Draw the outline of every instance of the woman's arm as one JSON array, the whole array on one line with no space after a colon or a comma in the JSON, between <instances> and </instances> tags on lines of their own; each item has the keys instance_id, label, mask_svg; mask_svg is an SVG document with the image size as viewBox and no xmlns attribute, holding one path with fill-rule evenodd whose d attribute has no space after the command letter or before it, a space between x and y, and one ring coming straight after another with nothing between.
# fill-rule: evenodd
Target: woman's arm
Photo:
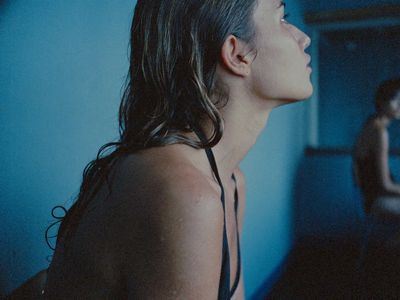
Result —
<instances>
[{"instance_id":1,"label":"woman's arm","mask_svg":"<svg viewBox=\"0 0 400 300\"><path fill-rule=\"evenodd\" d=\"M380 128L375 130L372 142L372 144L375 140L375 152L377 164L377 174L378 184L382 192L388 195L400 196L400 185L393 182L390 175L389 160L389 139L388 134L386 129Z\"/></svg>"},{"instance_id":2,"label":"woman's arm","mask_svg":"<svg viewBox=\"0 0 400 300\"><path fill-rule=\"evenodd\" d=\"M218 189L213 189L207 181L198 178L194 180L187 172L182 178L173 178L173 182L159 185L151 194L145 195L148 199L143 199L147 206L143 209L142 214L135 214L137 219L133 222L142 224L140 229L141 233L135 235L128 247L132 250L127 257L126 264L126 275L128 279L128 285L129 299L217 299L221 269L222 252L223 212Z\"/></svg>"}]
</instances>

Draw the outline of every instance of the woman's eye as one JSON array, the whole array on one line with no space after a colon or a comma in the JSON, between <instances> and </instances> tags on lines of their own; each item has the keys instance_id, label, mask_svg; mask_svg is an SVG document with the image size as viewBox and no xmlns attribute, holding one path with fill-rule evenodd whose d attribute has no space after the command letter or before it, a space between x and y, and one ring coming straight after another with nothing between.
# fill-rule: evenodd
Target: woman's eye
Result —
<instances>
[{"instance_id":1,"label":"woman's eye","mask_svg":"<svg viewBox=\"0 0 400 300\"><path fill-rule=\"evenodd\" d=\"M290 15L291 14L287 13L281 18L281 22L286 23L288 23L287 19L288 19Z\"/></svg>"}]
</instances>

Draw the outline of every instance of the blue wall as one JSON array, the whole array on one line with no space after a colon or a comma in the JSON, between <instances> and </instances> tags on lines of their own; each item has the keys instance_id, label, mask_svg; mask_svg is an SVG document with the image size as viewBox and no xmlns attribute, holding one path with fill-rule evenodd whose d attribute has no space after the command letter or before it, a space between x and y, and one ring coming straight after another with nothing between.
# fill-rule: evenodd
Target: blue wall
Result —
<instances>
[{"instance_id":1,"label":"blue wall","mask_svg":"<svg viewBox=\"0 0 400 300\"><path fill-rule=\"evenodd\" d=\"M324 61L319 67L319 95L320 99L319 108L320 140L321 146L336 148L345 147L350 150L361 125L373 110L373 99L376 86L381 80L394 76L399 76L399 68L397 63L397 56L393 58L393 53L398 53L398 41L366 40L373 31L366 31L363 37L358 34L348 35L347 41L335 35L324 34L320 39L320 61ZM304 156L299 167L295 188L295 208L296 239L301 240L307 237L328 238L357 238L360 233L360 222L363 217L360 191L354 186L351 171L351 157L349 151L339 154L330 151ZM400 0L355 0L351 1L345 0L329 1L303 0L304 11L321 11L352 8L359 8L379 5L400 4ZM399 126L395 124L390 128L391 134L391 145L396 147L400 145L398 141ZM400 162L398 157L391 157L390 161L391 169L396 176L399 172Z\"/></svg>"},{"instance_id":2,"label":"blue wall","mask_svg":"<svg viewBox=\"0 0 400 300\"><path fill-rule=\"evenodd\" d=\"M301 1L305 11L315 11L334 10L338 9L359 8L380 5L396 5L400 3L400 0L350 0L352 1L346 0L327 1L315 0L303 0Z\"/></svg>"},{"instance_id":3,"label":"blue wall","mask_svg":"<svg viewBox=\"0 0 400 300\"><path fill-rule=\"evenodd\" d=\"M323 33L320 38L319 97L320 101L319 108L320 119L319 138L320 146L329 147L352 147L357 135L366 119L374 110L374 99L377 86L384 80L400 76L400 58L398 54L400 50L400 34L381 29L366 28L362 30L347 30L345 34L337 32ZM392 137L400 134L400 126L395 122L392 127L393 131ZM392 146L400 146L399 140L396 138L391 141Z\"/></svg>"},{"instance_id":4,"label":"blue wall","mask_svg":"<svg viewBox=\"0 0 400 300\"><path fill-rule=\"evenodd\" d=\"M1 130L0 171L0 292L8 291L42 268L47 266L46 256L51 253L45 244L44 231L52 219L50 215L51 208L57 204L70 205L78 190L83 168L94 156L101 145L117 136L117 113L122 83L127 70L127 48L131 18L134 2L130 0L117 1L33 1L14 0L2 2L0 22L0 126Z\"/></svg>"},{"instance_id":5,"label":"blue wall","mask_svg":"<svg viewBox=\"0 0 400 300\"><path fill-rule=\"evenodd\" d=\"M247 203L243 236L244 268L246 295L251 296L258 289L269 284L270 275L279 267L291 250L293 239L293 207L294 185L297 168L302 156L306 141L306 103L304 102L276 109L271 115L267 127L262 134L256 144L242 164L242 168L246 176L247 188ZM289 21L305 29L302 20L302 8L297 0L286 1L290 16Z\"/></svg>"},{"instance_id":6,"label":"blue wall","mask_svg":"<svg viewBox=\"0 0 400 300\"><path fill-rule=\"evenodd\" d=\"M296 238L300 241L310 237L329 238L341 239L346 238L355 238L358 236L363 216L362 203L361 195L355 185L352 177L351 158L350 154L332 154L326 153L322 154L306 155L303 159L298 173L299 175L296 184L296 197L297 201L296 210Z\"/></svg>"},{"instance_id":7,"label":"blue wall","mask_svg":"<svg viewBox=\"0 0 400 300\"><path fill-rule=\"evenodd\" d=\"M0 294L11 290L39 270L47 266L46 256L51 253L44 242L44 231L51 220L50 211L55 204L70 205L78 190L82 171L87 162L92 159L101 145L117 136L117 112L123 80L128 67L127 54L128 35L132 12L135 1L130 0L112 1L29 1L15 0L3 2L0 6L0 98L2 102L0 113L1 142L0 205ZM305 103L300 103L279 109L273 112L268 126L261 136L257 144L243 163L243 170L247 177L247 204L242 245L243 249L244 271L247 296L253 295L281 262L290 250L293 236L293 186L297 168L305 143ZM301 20L301 8L297 1L288 1L292 22L298 24Z\"/></svg>"},{"instance_id":8,"label":"blue wall","mask_svg":"<svg viewBox=\"0 0 400 300\"><path fill-rule=\"evenodd\" d=\"M307 241L311 238L322 239L352 239L356 241L361 237L365 215L363 208L363 199L360 190L355 186L352 174L352 162L351 155L347 153L342 153L336 154L322 151L322 153L309 154L304 156L300 165L296 182L296 211L295 215L296 229L296 239L299 241ZM391 156L390 161L391 170L395 178L400 179L400 161L399 156Z\"/></svg>"}]
</instances>

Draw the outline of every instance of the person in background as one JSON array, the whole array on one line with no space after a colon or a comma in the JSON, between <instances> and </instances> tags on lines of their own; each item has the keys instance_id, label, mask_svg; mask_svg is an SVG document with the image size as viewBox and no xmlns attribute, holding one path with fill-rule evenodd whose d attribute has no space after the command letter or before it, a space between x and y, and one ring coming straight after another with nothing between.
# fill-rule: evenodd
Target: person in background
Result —
<instances>
[{"instance_id":1,"label":"person in background","mask_svg":"<svg viewBox=\"0 0 400 300\"><path fill-rule=\"evenodd\" d=\"M400 299L400 287L398 283L400 279L400 262L399 258L400 248L400 185L395 182L389 168L389 140L388 127L393 120L400 119L400 79L392 79L382 82L377 90L375 100L376 112L367 119L354 145L353 160L353 169L356 181L360 188L364 199L364 208L367 217L364 229L364 235L358 265L360 298L365 299Z\"/></svg>"},{"instance_id":2,"label":"person in background","mask_svg":"<svg viewBox=\"0 0 400 300\"><path fill-rule=\"evenodd\" d=\"M356 178L364 197L364 207L366 212L379 218L394 219L400 219L400 184L394 182L389 166L389 140L388 127L393 120L400 119L400 79L392 79L383 82L378 88L375 99L375 104L376 112L367 119L356 141L353 151L353 163Z\"/></svg>"},{"instance_id":3,"label":"person in background","mask_svg":"<svg viewBox=\"0 0 400 300\"><path fill-rule=\"evenodd\" d=\"M310 38L286 20L285 2L276 0L137 0L131 32L131 52L128 82L120 108L120 140L102 147L97 158L86 167L79 196L60 224L53 260L49 266L43 297L49 299L244 299L243 275L241 270L240 243L245 203L245 182L239 165L266 125L270 112L276 107L308 98L312 93L310 57L304 50L310 45Z\"/></svg>"}]
</instances>

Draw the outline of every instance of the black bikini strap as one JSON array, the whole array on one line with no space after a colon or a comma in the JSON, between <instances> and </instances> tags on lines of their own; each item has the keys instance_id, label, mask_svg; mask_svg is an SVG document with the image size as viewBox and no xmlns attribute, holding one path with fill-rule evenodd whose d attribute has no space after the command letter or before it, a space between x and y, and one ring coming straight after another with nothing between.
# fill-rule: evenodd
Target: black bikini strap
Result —
<instances>
[{"instance_id":1,"label":"black bikini strap","mask_svg":"<svg viewBox=\"0 0 400 300\"><path fill-rule=\"evenodd\" d=\"M233 173L232 175L232 179L234 180L235 184L235 191L234 196L235 204L234 202L235 208L235 213L236 225L237 231L236 229L237 239L237 249L238 253L237 262L237 270L234 283L232 287L230 296L232 297L235 291L238 286L240 281L241 269L241 259L240 244L240 240L238 228L239 228L238 221L238 216L237 216L239 200L238 193L237 185L237 181Z\"/></svg>"},{"instance_id":2,"label":"black bikini strap","mask_svg":"<svg viewBox=\"0 0 400 300\"><path fill-rule=\"evenodd\" d=\"M238 251L237 264L237 270L234 283L231 290L230 287L230 266L229 264L230 258L227 237L225 215L225 195L223 186L219 174L215 158L211 149L209 148L205 148L205 151L214 174L220 186L221 190L221 201L223 206L224 214L224 222L223 245L223 255L226 255L226 260L222 266L222 270L226 269L225 270L225 274L222 271L221 275L225 275L226 278L221 278L221 281L226 281L229 291L229 298L232 297L238 286L240 281L241 269L241 263L240 242L238 228L238 220L237 216L238 208L239 203L238 198L237 181L233 173L232 178L235 183L235 190L234 197L235 201L234 205L235 209L235 214L237 233L237 247ZM205 142L206 138L203 132L195 127L192 127L195 134L199 137L200 141ZM225 299L227 295L222 291L223 295L219 295L219 299ZM224 264L228 264L225 266Z\"/></svg>"},{"instance_id":3,"label":"black bikini strap","mask_svg":"<svg viewBox=\"0 0 400 300\"><path fill-rule=\"evenodd\" d=\"M232 178L235 183L234 202L235 200L234 206L236 214L237 213L238 207L238 197L239 199L238 195L237 182L236 178L234 174L232 174Z\"/></svg>"},{"instance_id":4,"label":"black bikini strap","mask_svg":"<svg viewBox=\"0 0 400 300\"><path fill-rule=\"evenodd\" d=\"M220 186L221 192L221 200L224 214L223 237L222 257L223 257L221 268L220 285L218 299L228 299L231 297L230 282L230 260L228 240L226 228L225 211L225 195L223 186L219 174L216 163L215 158L210 148L204 148L215 177L217 181ZM196 127L191 127L200 140L201 142L205 143L206 138L203 132ZM222 288L220 287L222 282Z\"/></svg>"},{"instance_id":5,"label":"black bikini strap","mask_svg":"<svg viewBox=\"0 0 400 300\"><path fill-rule=\"evenodd\" d=\"M225 198L223 186L219 174L215 158L211 149L209 148L205 148L205 151L207 156L213 172L221 188L221 193L222 193L221 197L223 206L225 213ZM204 134L200 129L194 128L193 130L197 135L199 138L201 142L205 142L206 138Z\"/></svg>"}]
</instances>

